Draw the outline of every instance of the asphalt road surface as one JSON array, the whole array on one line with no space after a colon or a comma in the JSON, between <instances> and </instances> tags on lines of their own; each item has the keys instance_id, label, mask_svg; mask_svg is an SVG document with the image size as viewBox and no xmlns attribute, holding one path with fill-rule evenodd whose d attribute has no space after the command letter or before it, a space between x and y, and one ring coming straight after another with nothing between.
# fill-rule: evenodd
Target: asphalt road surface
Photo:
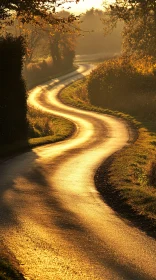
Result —
<instances>
[{"instance_id":1,"label":"asphalt road surface","mask_svg":"<svg viewBox=\"0 0 156 280\"><path fill-rule=\"evenodd\" d=\"M76 126L76 131L71 138L61 142L36 148L31 151L5 161L0 166L0 221L1 239L18 263L26 279L33 280L104 280L156 280L156 242L127 221L122 219L109 207L102 200L94 185L94 175L97 169L104 160L117 150L128 144L129 136L128 130L123 122L110 116L70 108L60 103L57 97L58 92L67 84L89 73L91 66L82 64L78 71L47 83L32 90L29 97L29 103L53 114L65 117L73 121Z\"/></svg>"}]
</instances>

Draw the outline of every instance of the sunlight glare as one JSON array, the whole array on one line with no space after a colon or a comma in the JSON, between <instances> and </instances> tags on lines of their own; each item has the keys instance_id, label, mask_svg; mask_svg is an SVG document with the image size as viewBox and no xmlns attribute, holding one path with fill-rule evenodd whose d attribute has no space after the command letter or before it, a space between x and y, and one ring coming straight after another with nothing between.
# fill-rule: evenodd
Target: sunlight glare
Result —
<instances>
[{"instance_id":1,"label":"sunlight glare","mask_svg":"<svg viewBox=\"0 0 156 280\"><path fill-rule=\"evenodd\" d=\"M62 10L63 8L63 10L67 10L71 13L77 14L84 13L88 10L90 10L92 8L97 9L101 9L101 10L105 9L103 7L103 2L105 1L101 0L80 0L76 5L76 1L71 2L69 1L68 1L63 5L59 8ZM107 0L108 3L110 3L114 2L114 0ZM56 10L59 11L59 9Z\"/></svg>"}]
</instances>

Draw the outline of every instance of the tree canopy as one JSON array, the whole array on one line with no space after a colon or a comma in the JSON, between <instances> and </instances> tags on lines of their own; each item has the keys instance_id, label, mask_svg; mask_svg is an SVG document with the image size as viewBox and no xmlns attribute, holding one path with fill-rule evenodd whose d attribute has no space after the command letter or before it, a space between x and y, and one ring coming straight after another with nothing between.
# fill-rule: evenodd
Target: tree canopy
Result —
<instances>
[{"instance_id":1,"label":"tree canopy","mask_svg":"<svg viewBox=\"0 0 156 280\"><path fill-rule=\"evenodd\" d=\"M5 18L9 17L11 12L16 12L18 16L24 13L25 13L27 19L29 20L32 16L37 15L44 15L45 10L51 6L53 9L55 1L54 0L44 1L46 0L39 1L41 0L32 0L34 1L26 0L2 0L1 2L0 11L0 15L1 19L5 19ZM48 6L47 8L47 4L48 2Z\"/></svg>"},{"instance_id":2,"label":"tree canopy","mask_svg":"<svg viewBox=\"0 0 156 280\"><path fill-rule=\"evenodd\" d=\"M151 16L155 21L156 19L156 0L116 0L114 4L110 5L111 12L115 15L117 15L119 18L125 20L123 21L127 21L131 19L132 17L135 18L142 16L143 17Z\"/></svg>"},{"instance_id":3,"label":"tree canopy","mask_svg":"<svg viewBox=\"0 0 156 280\"><path fill-rule=\"evenodd\" d=\"M61 5L67 1L65 0L1 0L0 7L0 17L1 23L4 19L5 21L10 19L11 15L15 14L18 18L19 16L22 23L27 23L35 20L35 17L39 16L39 17L47 19L50 23L56 23L60 21L61 20L55 17L54 16L57 7ZM68 18L68 22L73 20L73 16L69 15L71 16ZM71 0L77 2L80 0Z\"/></svg>"},{"instance_id":4,"label":"tree canopy","mask_svg":"<svg viewBox=\"0 0 156 280\"><path fill-rule=\"evenodd\" d=\"M120 20L124 21L125 25L123 35L123 51L130 55L135 53L140 56L144 56L148 55L156 58L156 4L156 0L117 0L111 5L106 4L108 9L111 15L111 19L112 23L109 24L113 26L114 22L118 22L116 21L120 19Z\"/></svg>"}]
</instances>

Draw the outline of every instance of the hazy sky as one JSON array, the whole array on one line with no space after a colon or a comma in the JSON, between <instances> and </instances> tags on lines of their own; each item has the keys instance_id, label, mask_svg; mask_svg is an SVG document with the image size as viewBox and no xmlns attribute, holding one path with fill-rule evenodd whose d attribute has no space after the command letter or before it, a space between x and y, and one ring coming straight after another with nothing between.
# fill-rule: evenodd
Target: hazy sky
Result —
<instances>
[{"instance_id":1,"label":"hazy sky","mask_svg":"<svg viewBox=\"0 0 156 280\"><path fill-rule=\"evenodd\" d=\"M69 1L68 5L67 3L60 7L62 8L60 9L64 8L65 10L68 9L72 13L82 13L86 11L87 10L91 9L92 7L96 9L98 8L99 9L103 9L102 2L103 4L103 0L80 0L78 4L74 3L75 2L71 3ZM108 0L108 2L113 2L113 0ZM70 10L69 8L70 6Z\"/></svg>"}]
</instances>

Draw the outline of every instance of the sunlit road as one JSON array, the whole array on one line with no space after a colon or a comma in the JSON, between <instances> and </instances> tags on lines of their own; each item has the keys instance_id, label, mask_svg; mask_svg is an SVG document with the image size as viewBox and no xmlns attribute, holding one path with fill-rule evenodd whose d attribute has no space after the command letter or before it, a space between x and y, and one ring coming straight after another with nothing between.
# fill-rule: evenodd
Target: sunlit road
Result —
<instances>
[{"instance_id":1,"label":"sunlit road","mask_svg":"<svg viewBox=\"0 0 156 280\"><path fill-rule=\"evenodd\" d=\"M81 111L61 104L57 97L59 91L70 82L87 74L91 66L84 65L76 72L58 80L52 81L40 87L35 88L30 95L28 102L41 109L67 118L73 121L77 128L74 135L69 139L58 143L36 148L32 151L25 153L2 163L0 167L0 224L1 236L3 241L19 263L26 279L33 280L75 280L79 279L98 280L156 280L156 242L144 233L135 228L127 221L123 220L103 202L94 185L94 174L103 160L128 143L129 135L124 123L112 117L94 113Z\"/></svg>"}]
</instances>

